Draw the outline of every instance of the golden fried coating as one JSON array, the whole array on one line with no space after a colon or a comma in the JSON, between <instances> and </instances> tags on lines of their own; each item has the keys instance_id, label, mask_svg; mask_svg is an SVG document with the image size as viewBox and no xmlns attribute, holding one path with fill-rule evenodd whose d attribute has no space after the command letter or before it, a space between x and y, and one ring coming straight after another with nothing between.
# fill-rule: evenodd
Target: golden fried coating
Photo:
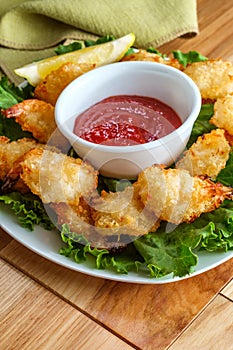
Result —
<instances>
[{"instance_id":1,"label":"golden fried coating","mask_svg":"<svg viewBox=\"0 0 233 350\"><path fill-rule=\"evenodd\" d=\"M155 231L159 225L159 220L151 211L147 211L139 198L137 185L126 187L124 191L112 193L102 192L100 197L92 201L92 216L97 232L103 235L128 235L132 237L140 236L145 234L152 230Z\"/></svg>"},{"instance_id":2,"label":"golden fried coating","mask_svg":"<svg viewBox=\"0 0 233 350\"><path fill-rule=\"evenodd\" d=\"M149 52L141 49L134 53L124 56L124 58L120 61L148 61L160 63L172 66L178 69L183 69L183 67L179 62L178 60L173 57L168 57L165 59L163 58L159 55L158 54Z\"/></svg>"},{"instance_id":3,"label":"golden fried coating","mask_svg":"<svg viewBox=\"0 0 233 350\"><path fill-rule=\"evenodd\" d=\"M74 227L75 223L76 224L75 220L75 216L76 216L81 220L83 224L93 225L93 221L91 215L91 210L88 202L82 197L81 196L79 202L78 206L69 206L65 203L51 203L50 207L53 208L58 216L58 224L62 225L64 223L68 224L70 228L76 232L83 233L82 229L77 230L77 226L75 230ZM71 210L73 214L71 216Z\"/></svg>"},{"instance_id":4,"label":"golden fried coating","mask_svg":"<svg viewBox=\"0 0 233 350\"><path fill-rule=\"evenodd\" d=\"M21 178L20 176L21 170L21 163L25 157L25 153L24 155L16 160L13 164L10 170L6 175L3 180L0 190L1 193L4 194L14 191L24 194L30 192L29 188Z\"/></svg>"},{"instance_id":5,"label":"golden fried coating","mask_svg":"<svg viewBox=\"0 0 233 350\"><path fill-rule=\"evenodd\" d=\"M192 177L186 170L180 169L163 169L157 166L151 166L145 170L140 174L137 182L140 187L139 193L144 204L147 208L155 213L160 219L177 224L184 222L190 223L200 216L203 213L212 211L219 207L225 198L232 199L233 189L224 186L219 183L214 183L205 177Z\"/></svg>"},{"instance_id":6,"label":"golden fried coating","mask_svg":"<svg viewBox=\"0 0 233 350\"><path fill-rule=\"evenodd\" d=\"M218 99L217 100L214 105L214 114L212 118L210 119L210 123L211 123L220 128L222 128L226 130L230 135L233 135L233 95L228 95Z\"/></svg>"},{"instance_id":7,"label":"golden fried coating","mask_svg":"<svg viewBox=\"0 0 233 350\"><path fill-rule=\"evenodd\" d=\"M46 76L46 78L40 83L36 86L34 93L35 98L48 102L54 106L56 102L58 97L64 88L71 82L76 78L80 76L84 73L90 70L95 68L95 64L89 64L85 63L77 64L69 62L63 65Z\"/></svg>"},{"instance_id":8,"label":"golden fried coating","mask_svg":"<svg viewBox=\"0 0 233 350\"><path fill-rule=\"evenodd\" d=\"M68 224L71 231L79 234L83 234L87 238L92 231L93 225L93 221L91 215L89 204L85 201L83 197L80 197L79 204L76 206L70 206L66 203L51 203L50 206L55 212L57 216L57 224L59 225Z\"/></svg>"},{"instance_id":9,"label":"golden fried coating","mask_svg":"<svg viewBox=\"0 0 233 350\"><path fill-rule=\"evenodd\" d=\"M79 204L80 197L88 197L92 191L94 191L97 186L97 172L92 167L81 160L70 157L64 154L41 149L40 148L27 152L21 165L21 177L33 193L39 196L44 203L56 203L63 202L69 205L78 206Z\"/></svg>"},{"instance_id":10,"label":"golden fried coating","mask_svg":"<svg viewBox=\"0 0 233 350\"><path fill-rule=\"evenodd\" d=\"M28 99L9 108L3 111L6 118L15 118L16 122L20 124L22 129L23 130L31 132L35 139L36 139L41 143L47 143L53 133L56 129L56 126L54 114L54 108L51 104L35 99Z\"/></svg>"},{"instance_id":11,"label":"golden fried coating","mask_svg":"<svg viewBox=\"0 0 233 350\"><path fill-rule=\"evenodd\" d=\"M13 191L17 191L21 193L26 193L30 191L29 187L27 186L20 176L21 172L21 164L25 158L28 151L38 148L45 148L50 150L54 152L60 152L60 150L55 147L49 146L47 146L43 144L38 143L35 141L31 139L21 139L17 141L14 141L14 145L17 150L23 146L25 147L21 154L11 165L10 169L6 174L3 179L2 185L0 189L1 193L8 193ZM27 143L28 148L27 150L26 145ZM30 144L31 142L31 146L30 148Z\"/></svg>"},{"instance_id":12,"label":"golden fried coating","mask_svg":"<svg viewBox=\"0 0 233 350\"><path fill-rule=\"evenodd\" d=\"M176 169L186 169L192 176L201 175L206 175L214 180L218 174L225 166L228 159L231 148L225 136L225 131L222 129L217 129L210 132L199 137L198 137L197 141L184 153L184 157L179 160L176 165Z\"/></svg>"},{"instance_id":13,"label":"golden fried coating","mask_svg":"<svg viewBox=\"0 0 233 350\"><path fill-rule=\"evenodd\" d=\"M31 149L38 147L39 145L35 140L26 138L23 138L16 141L12 141L12 143L8 138L4 136L0 136L0 180L3 180L12 167L14 162L18 159L20 158L27 152Z\"/></svg>"},{"instance_id":14,"label":"golden fried coating","mask_svg":"<svg viewBox=\"0 0 233 350\"><path fill-rule=\"evenodd\" d=\"M60 226L64 224L68 224L71 231L77 234L79 234L85 237L93 248L105 249L115 251L125 247L128 243L120 241L118 236L99 235L95 229L90 210L91 210L89 204L81 196L80 201L78 206L70 206L65 203L51 203L50 206L52 210L56 212L57 218L57 224Z\"/></svg>"},{"instance_id":15,"label":"golden fried coating","mask_svg":"<svg viewBox=\"0 0 233 350\"><path fill-rule=\"evenodd\" d=\"M191 77L197 85L200 91L201 95L203 99L208 99L215 100L219 98L223 97L228 94L233 94L233 65L230 61L214 60L207 60L209 61L195 62L189 65L184 69L184 73Z\"/></svg>"}]
</instances>

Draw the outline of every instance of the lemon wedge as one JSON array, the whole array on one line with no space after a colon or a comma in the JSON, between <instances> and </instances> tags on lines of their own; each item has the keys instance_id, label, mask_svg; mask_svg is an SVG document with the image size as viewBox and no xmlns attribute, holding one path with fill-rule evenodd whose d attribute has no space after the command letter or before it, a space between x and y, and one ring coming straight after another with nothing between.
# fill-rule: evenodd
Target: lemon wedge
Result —
<instances>
[{"instance_id":1,"label":"lemon wedge","mask_svg":"<svg viewBox=\"0 0 233 350\"><path fill-rule=\"evenodd\" d=\"M67 53L55 56L32 63L16 69L14 71L17 75L26 79L27 79L30 84L34 86L38 85L50 72L57 69L64 64L69 62L76 63L83 63L96 64L97 67L118 61L122 58L127 51L133 44L135 40L135 36L132 32L120 38L101 44L88 47L82 49Z\"/></svg>"}]
</instances>

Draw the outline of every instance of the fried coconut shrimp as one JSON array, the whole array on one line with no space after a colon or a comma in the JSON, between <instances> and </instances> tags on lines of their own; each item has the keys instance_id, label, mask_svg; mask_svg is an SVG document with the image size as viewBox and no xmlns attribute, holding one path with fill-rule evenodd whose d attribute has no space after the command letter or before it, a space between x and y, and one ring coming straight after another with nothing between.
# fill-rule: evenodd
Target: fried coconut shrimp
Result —
<instances>
[{"instance_id":1,"label":"fried coconut shrimp","mask_svg":"<svg viewBox=\"0 0 233 350\"><path fill-rule=\"evenodd\" d=\"M28 152L21 163L21 177L26 184L34 194L38 195L44 203L58 203L63 202L69 205L78 206L81 197L88 197L93 190L97 187L97 172L92 167L81 160L70 157L64 154L41 149L37 148Z\"/></svg>"},{"instance_id":2,"label":"fried coconut shrimp","mask_svg":"<svg viewBox=\"0 0 233 350\"><path fill-rule=\"evenodd\" d=\"M51 203L50 208L56 213L57 217L57 224L60 226L64 224L68 224L71 231L76 233L81 234L85 233L85 236L88 240L93 229L93 221L91 217L90 208L89 204L85 201L83 197L80 197L79 204L74 206L71 206L66 203L60 202L62 203Z\"/></svg>"},{"instance_id":3,"label":"fried coconut shrimp","mask_svg":"<svg viewBox=\"0 0 233 350\"><path fill-rule=\"evenodd\" d=\"M79 234L83 234L90 243L92 247L107 249L113 251L121 249L133 240L147 233L151 230L155 231L158 227L160 222L154 213L144 210L144 206L139 197L137 187L127 187L124 191L108 193L102 190L101 197L96 193L91 194L90 198L86 200L82 197L80 198L79 205L68 205L65 203L51 203L50 207L55 211L59 226L65 223L69 225L71 231Z\"/></svg>"},{"instance_id":4,"label":"fried coconut shrimp","mask_svg":"<svg viewBox=\"0 0 233 350\"><path fill-rule=\"evenodd\" d=\"M215 102L214 107L214 114L212 118L210 119L210 123L211 123L220 128L222 128L226 130L228 134L232 135L233 137L233 95L227 95L226 97L220 98Z\"/></svg>"},{"instance_id":5,"label":"fried coconut shrimp","mask_svg":"<svg viewBox=\"0 0 233 350\"><path fill-rule=\"evenodd\" d=\"M58 97L64 88L71 82L76 78L80 76L84 73L96 67L94 64L89 64L85 63L77 64L69 62L63 65L46 76L46 78L40 83L38 85L35 89L34 94L35 98L45 101L53 105L55 105Z\"/></svg>"},{"instance_id":6,"label":"fried coconut shrimp","mask_svg":"<svg viewBox=\"0 0 233 350\"><path fill-rule=\"evenodd\" d=\"M159 55L158 54L149 52L145 50L137 50L139 51L125 56L121 61L147 61L156 62L172 66L178 69L182 69L182 66L177 59L169 57L168 57L165 59L163 58Z\"/></svg>"},{"instance_id":7,"label":"fried coconut shrimp","mask_svg":"<svg viewBox=\"0 0 233 350\"><path fill-rule=\"evenodd\" d=\"M152 230L155 231L159 226L159 221L155 214L145 209L143 204L140 199L137 185L125 187L125 190L117 192L112 192L108 193L103 191L100 197L92 201L92 216L96 229L101 235L110 236L117 236L119 241L121 240L120 235L123 236L123 241L132 241L132 237L137 237L145 234Z\"/></svg>"},{"instance_id":8,"label":"fried coconut shrimp","mask_svg":"<svg viewBox=\"0 0 233 350\"><path fill-rule=\"evenodd\" d=\"M12 141L15 143L15 147L20 148L22 145L22 143L28 143L29 148L27 150L25 146L24 152L22 149L21 155L12 163L10 168L9 170L4 177L2 183L0 190L1 193L8 193L13 191L17 191L21 193L25 193L30 192L30 189L22 179L20 175L21 175L21 164L24 160L27 154L27 152L33 149L39 148L48 149L54 152L60 153L60 150L55 147L49 146L47 146L43 144L38 143L35 141L31 139L20 139L17 141ZM30 148L30 144L31 142L31 146ZM23 141L25 140L26 142Z\"/></svg>"},{"instance_id":9,"label":"fried coconut shrimp","mask_svg":"<svg viewBox=\"0 0 233 350\"><path fill-rule=\"evenodd\" d=\"M143 171L140 175L137 182L140 187L139 193L144 204L147 208L155 213L160 219L177 224L184 222L190 223L200 216L203 213L209 212L214 210L220 206L224 199L232 199L233 189L226 187L219 183L214 183L205 177L198 176L192 177L186 170L180 169L163 169L157 166L152 166Z\"/></svg>"},{"instance_id":10,"label":"fried coconut shrimp","mask_svg":"<svg viewBox=\"0 0 233 350\"><path fill-rule=\"evenodd\" d=\"M113 251L113 252L125 247L127 243L121 241L118 236L111 236L100 234L95 229L93 220L91 214L91 209L88 203L81 196L80 201L78 206L70 206L65 203L51 203L50 206L57 216L57 224L60 226L64 224L68 224L71 231L78 234L82 234L90 243L93 248L107 249Z\"/></svg>"},{"instance_id":11,"label":"fried coconut shrimp","mask_svg":"<svg viewBox=\"0 0 233 350\"><path fill-rule=\"evenodd\" d=\"M31 132L35 139L37 139L41 143L47 143L49 139L53 133L56 129L56 125L54 115L54 108L51 104L35 99L28 99L13 106L3 111L3 115L7 118L15 118L16 122L20 124L23 130Z\"/></svg>"},{"instance_id":12,"label":"fried coconut shrimp","mask_svg":"<svg viewBox=\"0 0 233 350\"><path fill-rule=\"evenodd\" d=\"M23 138L16 141L11 141L7 137L3 136L0 136L0 180L3 180L4 178L11 169L15 161L20 158L26 153L30 150L37 147L39 145L35 140L27 138Z\"/></svg>"},{"instance_id":13,"label":"fried coconut shrimp","mask_svg":"<svg viewBox=\"0 0 233 350\"><path fill-rule=\"evenodd\" d=\"M186 169L192 176L201 175L206 175L214 180L218 174L225 166L228 159L231 148L225 136L225 131L222 129L217 129L210 132L199 137L198 137L197 141L184 153L184 157L179 160L176 165L176 169Z\"/></svg>"},{"instance_id":14,"label":"fried coconut shrimp","mask_svg":"<svg viewBox=\"0 0 233 350\"><path fill-rule=\"evenodd\" d=\"M191 77L197 85L201 93L202 99L208 99L215 100L223 97L228 94L233 94L233 65L230 61L214 60L207 60L209 61L197 62L193 63L189 65L184 69L184 73Z\"/></svg>"},{"instance_id":15,"label":"fried coconut shrimp","mask_svg":"<svg viewBox=\"0 0 233 350\"><path fill-rule=\"evenodd\" d=\"M30 150L42 146L34 140L25 138L20 139L16 141L11 141L6 137L2 136L0 139L0 179L3 182L1 186L0 193L7 193L11 191L17 191L21 193L28 193L29 189L24 182L20 178L20 167L19 165L23 158L26 153Z\"/></svg>"}]
</instances>

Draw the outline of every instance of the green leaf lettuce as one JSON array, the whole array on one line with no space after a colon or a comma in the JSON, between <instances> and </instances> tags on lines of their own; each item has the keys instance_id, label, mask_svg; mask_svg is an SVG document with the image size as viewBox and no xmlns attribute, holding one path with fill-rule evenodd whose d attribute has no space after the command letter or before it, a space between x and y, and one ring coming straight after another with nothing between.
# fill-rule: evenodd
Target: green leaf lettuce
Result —
<instances>
[{"instance_id":1,"label":"green leaf lettuce","mask_svg":"<svg viewBox=\"0 0 233 350\"><path fill-rule=\"evenodd\" d=\"M175 51L172 51L175 58L185 67L189 64L192 63L197 62L206 61L208 58L200 54L199 52L195 51L189 51L188 53L184 53L179 50Z\"/></svg>"},{"instance_id":2,"label":"green leaf lettuce","mask_svg":"<svg viewBox=\"0 0 233 350\"><path fill-rule=\"evenodd\" d=\"M126 274L130 271L140 271L140 269L146 270L148 275L153 278L161 277L171 273L175 276L182 277L193 272L198 260L197 252L201 250L210 251L227 251L233 248L233 203L230 201L225 201L223 205L212 213L203 214L196 220L190 224L183 223L177 226L163 222L161 226L156 232L152 232L134 241L128 245L126 249L116 254L112 254L108 251L104 249L91 248L90 243L85 239L85 235L80 235L70 231L68 225L63 225L61 233L62 240L67 245L61 249L60 253L64 255L72 258L77 262L85 261L90 254L96 261L96 267L100 269L111 269L117 272Z\"/></svg>"},{"instance_id":3,"label":"green leaf lettuce","mask_svg":"<svg viewBox=\"0 0 233 350\"><path fill-rule=\"evenodd\" d=\"M49 217L43 205L43 204L37 196L31 194L27 194L23 195L17 192L13 192L6 195L0 195L0 200L7 205L9 205L15 214L19 219L20 224L24 227L32 231L35 225L40 225L46 229L51 230L54 226Z\"/></svg>"}]
</instances>

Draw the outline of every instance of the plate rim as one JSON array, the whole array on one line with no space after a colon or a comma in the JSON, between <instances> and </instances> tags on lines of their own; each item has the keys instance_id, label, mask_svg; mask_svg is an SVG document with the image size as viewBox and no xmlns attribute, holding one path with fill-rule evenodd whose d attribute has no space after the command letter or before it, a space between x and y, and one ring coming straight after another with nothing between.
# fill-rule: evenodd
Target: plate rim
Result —
<instances>
[{"instance_id":1,"label":"plate rim","mask_svg":"<svg viewBox=\"0 0 233 350\"><path fill-rule=\"evenodd\" d=\"M58 234L58 230L47 230L36 224L34 231L28 230L20 225L18 218L6 204L0 202L0 227L19 243L31 251L44 258L49 261L68 269L94 277L101 278L113 281L126 283L147 284L164 284L177 282L194 277L210 270L233 258L233 251L223 252L203 252L204 259L208 260L208 256L219 255L221 254L221 258L210 264L199 268L201 258L202 261L202 256L198 255L198 264L194 267L195 271L192 273L182 277L174 276L171 274L158 278L154 278L134 272L130 272L127 274L122 274L112 271L99 269L87 266L88 262L78 263L68 257L63 256L56 250L49 252L45 249L40 248L31 244L23 238L23 234L34 235L34 238L43 234L47 234L58 235L54 239L60 242L60 247L62 247L63 242ZM14 232L11 227L18 228L19 229ZM8 219L6 223L4 223L4 219Z\"/></svg>"}]
</instances>

